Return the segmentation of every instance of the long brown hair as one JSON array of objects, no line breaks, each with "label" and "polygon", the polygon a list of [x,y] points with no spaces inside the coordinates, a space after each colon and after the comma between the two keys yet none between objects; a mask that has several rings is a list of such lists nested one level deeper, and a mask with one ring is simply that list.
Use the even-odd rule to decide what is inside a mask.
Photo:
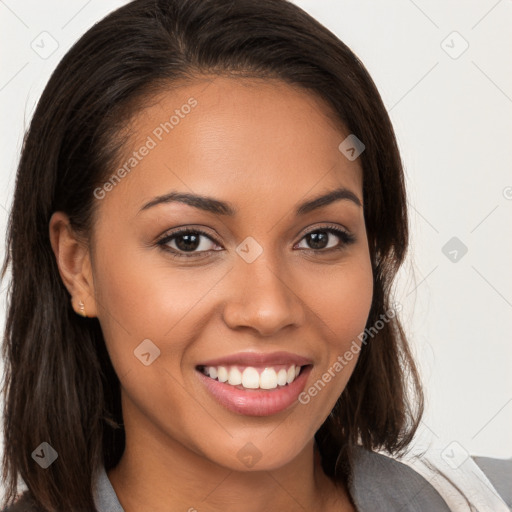
[{"label": "long brown hair", "polygon": [[[95,202],[94,189],[111,175],[123,143],[123,128],[150,95],[168,89],[175,83],[206,74],[278,79],[316,94],[330,106],[335,118],[366,145],[362,155],[364,213],[374,277],[374,296],[366,327],[371,328],[391,306],[391,283],[405,256],[408,244],[408,224],[403,169],[391,121],[373,81],[355,54],[329,30],[291,2],[280,0],[136,0],[116,10],[88,30],[66,54],[53,73],[39,101],[24,140],[8,227],[7,250],[1,276],[11,265],[12,276],[8,291],[8,309],[3,343],[4,371],[4,435],[3,478],[8,488],[3,506],[13,503],[20,476],[40,510],[95,510],[91,486],[95,470],[102,463],[107,470],[116,465],[123,453],[125,438],[120,403],[120,384],[109,358],[98,319],[80,318],[72,309],[69,293],[61,281],[49,238],[49,220],[54,211],[65,211],[75,230],[86,238],[90,236]],[[416,430],[423,411],[423,396],[418,374],[397,315],[383,325],[371,342],[363,344],[355,370],[334,409],[315,436],[322,458],[323,470],[337,482],[348,475],[351,445],[360,444],[371,450],[383,448],[394,454],[406,449]],[[43,441],[55,448],[59,459],[43,471],[30,455]]]}]

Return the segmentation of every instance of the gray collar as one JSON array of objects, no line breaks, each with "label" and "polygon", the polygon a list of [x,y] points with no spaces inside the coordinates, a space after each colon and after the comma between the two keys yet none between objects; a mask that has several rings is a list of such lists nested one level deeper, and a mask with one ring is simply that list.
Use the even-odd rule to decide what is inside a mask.
[{"label": "gray collar", "polygon": [[101,465],[96,475],[94,493],[94,501],[98,512],[125,512],[121,505],[109,479],[104,466]]}]

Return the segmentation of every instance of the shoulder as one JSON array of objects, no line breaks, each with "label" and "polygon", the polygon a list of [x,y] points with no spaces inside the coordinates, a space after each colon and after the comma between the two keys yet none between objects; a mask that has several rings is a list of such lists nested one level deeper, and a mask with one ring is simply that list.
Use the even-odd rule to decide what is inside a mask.
[{"label": "shoulder", "polygon": [[422,476],[408,465],[383,454],[369,451],[361,447],[356,447],[354,452],[352,472],[349,481],[349,486],[353,499],[361,512],[372,511],[406,510],[410,512],[451,512],[446,503],[436,489]]},{"label": "shoulder", "polygon": [[482,457],[469,457],[456,467],[447,463],[439,449],[434,448],[397,457],[383,452],[374,452],[355,446],[352,473],[349,482],[350,490],[361,512],[383,510],[406,510],[411,512],[488,510],[508,512],[511,506],[512,459],[504,460]]}]

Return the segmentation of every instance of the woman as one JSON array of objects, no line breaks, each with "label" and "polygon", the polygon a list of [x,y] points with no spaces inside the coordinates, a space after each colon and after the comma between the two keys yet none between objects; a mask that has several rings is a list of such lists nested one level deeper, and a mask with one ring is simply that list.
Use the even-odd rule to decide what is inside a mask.
[{"label": "woman", "polygon": [[428,479],[393,458],[405,453],[416,431],[424,408],[418,375],[390,293],[393,279],[405,256],[408,240],[406,200],[402,167],[391,123],[373,82],[359,60],[340,40],[299,8],[283,0],[136,0],[110,14],[86,33],[65,56],[53,74],[39,102],[24,143],[8,232],[8,253],[2,273],[11,265],[12,275],[4,348],[6,364],[4,477],[8,489],[5,507],[13,503],[20,475],[29,489],[11,510],[107,511],[232,510],[450,510],[446,501]]}]

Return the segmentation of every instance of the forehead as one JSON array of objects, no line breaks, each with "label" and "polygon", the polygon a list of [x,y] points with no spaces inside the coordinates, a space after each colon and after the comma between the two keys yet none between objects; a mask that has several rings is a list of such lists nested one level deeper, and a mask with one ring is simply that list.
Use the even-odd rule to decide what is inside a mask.
[{"label": "forehead", "polygon": [[310,189],[313,196],[320,191],[342,185],[349,187],[362,199],[362,172],[358,161],[349,161],[337,148],[348,134],[324,101],[312,93],[277,80],[239,78],[209,77],[159,93],[132,120],[129,127],[131,135],[113,173],[124,167],[123,176],[108,195],[110,201],[122,202],[125,208],[138,208],[154,196],[173,190],[216,196],[241,205],[273,197],[283,199],[289,197],[292,204],[307,196]]}]

